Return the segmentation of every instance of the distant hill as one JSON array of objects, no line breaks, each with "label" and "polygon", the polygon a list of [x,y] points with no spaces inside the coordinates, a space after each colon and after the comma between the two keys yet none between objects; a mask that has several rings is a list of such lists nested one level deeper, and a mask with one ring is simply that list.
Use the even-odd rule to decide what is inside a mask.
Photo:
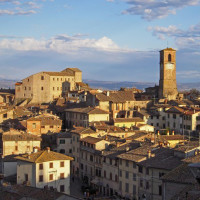
[{"label": "distant hill", "polygon": [[18,80],[14,80],[4,79],[0,78],[0,88],[10,89],[8,88],[13,89],[15,88],[15,84],[17,81]]},{"label": "distant hill", "polygon": [[[143,90],[148,87],[152,87],[156,85],[155,84],[154,82],[139,82],[121,81],[101,81],[85,79],[84,82],[89,84],[91,88],[98,88],[106,90],[118,90],[122,87],[135,87],[139,89]],[[178,83],[178,90],[191,90],[189,89],[195,88],[198,90],[200,90],[200,82],[196,82],[198,83]],[[15,87],[15,83],[19,80],[14,80],[4,79],[0,78],[0,88],[4,88],[8,89],[9,88],[14,89]]]},{"label": "distant hill", "polygon": [[[101,81],[91,80],[85,79],[84,82],[89,84],[91,88],[99,88],[107,90],[117,90],[121,88],[122,87],[137,87],[135,88],[143,90],[148,87],[152,87],[155,86],[156,83],[152,82],[132,82],[124,81],[120,82],[114,81]],[[198,83],[178,83],[177,86],[179,91],[182,90],[189,90],[193,88],[197,88],[195,89],[200,90],[200,82],[196,82]]]}]

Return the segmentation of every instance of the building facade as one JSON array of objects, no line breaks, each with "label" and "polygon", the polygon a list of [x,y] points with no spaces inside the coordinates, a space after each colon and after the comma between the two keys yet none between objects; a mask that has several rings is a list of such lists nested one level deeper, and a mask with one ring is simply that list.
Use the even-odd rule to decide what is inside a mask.
[{"label": "building facade", "polygon": [[20,102],[21,100],[28,99],[33,103],[47,103],[52,101],[57,98],[61,97],[64,92],[70,91],[75,89],[75,84],[78,82],[82,82],[82,72],[77,68],[66,68],[66,69],[60,72],[40,72],[36,74],[30,76],[15,84],[15,97],[16,101]]}]

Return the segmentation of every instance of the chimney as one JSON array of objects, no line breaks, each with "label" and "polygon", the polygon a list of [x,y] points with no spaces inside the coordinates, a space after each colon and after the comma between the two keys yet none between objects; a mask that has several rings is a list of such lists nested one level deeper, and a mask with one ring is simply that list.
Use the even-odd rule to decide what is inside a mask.
[{"label": "chimney", "polygon": [[108,90],[106,93],[106,96],[109,96],[110,94],[110,92]]},{"label": "chimney", "polygon": [[33,150],[34,153],[37,153],[38,152],[38,148],[36,147],[34,147]]},{"label": "chimney", "polygon": [[172,131],[172,135],[174,135],[174,131]]},{"label": "chimney", "polygon": [[47,152],[49,153],[50,151],[50,147],[46,147]]},{"label": "chimney", "polygon": [[158,137],[160,134],[159,130],[157,133]]},{"label": "chimney", "polygon": [[169,136],[169,131],[167,131],[167,136]]},{"label": "chimney", "polygon": [[126,152],[128,152],[130,149],[128,145],[126,148]]},{"label": "chimney", "polygon": [[147,153],[147,157],[150,158],[151,158],[151,150],[148,150]]}]

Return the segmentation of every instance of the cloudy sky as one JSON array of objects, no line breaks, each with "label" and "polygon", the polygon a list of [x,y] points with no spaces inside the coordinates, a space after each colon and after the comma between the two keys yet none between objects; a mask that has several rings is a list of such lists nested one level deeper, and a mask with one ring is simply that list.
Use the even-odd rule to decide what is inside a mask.
[{"label": "cloudy sky", "polygon": [[0,0],[0,78],[11,79],[22,79],[34,73],[41,71],[59,71],[67,67],[79,67],[83,72],[83,78],[88,79],[98,80],[127,81],[158,82],[159,78],[159,50],[169,47],[177,49],[177,76],[178,82],[194,82],[200,80],[200,0],[88,0]]}]

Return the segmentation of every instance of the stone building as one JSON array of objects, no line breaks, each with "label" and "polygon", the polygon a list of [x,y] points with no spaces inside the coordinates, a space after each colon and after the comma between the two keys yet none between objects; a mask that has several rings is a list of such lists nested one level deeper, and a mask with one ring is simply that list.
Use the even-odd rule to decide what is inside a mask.
[{"label": "stone building", "polygon": [[62,125],[62,120],[58,117],[54,115],[48,114],[44,114],[35,117],[29,118],[27,121],[27,132],[33,134],[38,135],[45,134],[49,132],[57,133],[61,131]]},{"label": "stone building", "polygon": [[33,150],[35,146],[36,147],[40,148],[41,138],[37,136],[23,132],[18,131],[13,129],[9,130],[11,131],[5,132],[0,134],[0,151],[3,156],[5,156],[13,154],[21,154],[34,151]]},{"label": "stone building", "polygon": [[32,186],[32,187],[41,188],[49,187],[51,189],[55,189],[58,191],[63,193],[70,194],[70,161],[74,159],[70,157],[62,154],[51,151],[50,152],[50,148],[46,148],[48,149],[41,151],[37,152],[37,151],[31,154],[26,154],[19,156],[16,157],[17,161],[17,184],[24,184]]},{"label": "stone building", "polygon": [[109,121],[109,112],[106,111],[98,108],[90,107],[85,107],[83,108],[75,108],[67,109],[65,110],[66,114],[66,126],[70,128],[74,126],[77,126],[88,127],[90,122],[97,121]]},{"label": "stone building", "polygon": [[176,50],[175,50],[171,48],[167,48],[165,49],[160,51],[160,72],[159,91],[159,99],[161,99],[165,98],[169,100],[176,99],[178,94],[177,88],[176,77]]},{"label": "stone building", "polygon": [[25,99],[27,99],[31,101],[31,103],[47,103],[52,101],[57,98],[61,97],[63,93],[67,91],[74,90],[77,82],[82,82],[82,72],[77,68],[66,68],[66,69],[60,72],[40,72],[32,75],[22,80],[22,82],[17,82],[15,85],[15,98],[17,102],[19,102]]}]

